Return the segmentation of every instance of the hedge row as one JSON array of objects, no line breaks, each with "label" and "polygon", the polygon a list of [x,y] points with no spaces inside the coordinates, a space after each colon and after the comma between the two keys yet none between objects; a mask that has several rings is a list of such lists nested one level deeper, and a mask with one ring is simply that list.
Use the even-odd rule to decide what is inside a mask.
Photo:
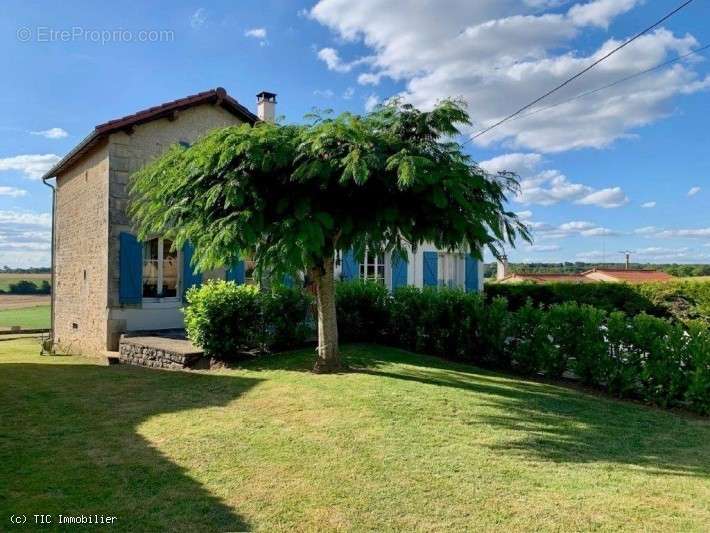
[{"label": "hedge row", "polygon": [[678,280],[669,282],[635,284],[603,283],[575,284],[570,283],[518,284],[486,284],[485,293],[489,301],[501,296],[507,299],[511,309],[519,309],[529,300],[538,305],[548,306],[568,302],[590,305],[607,312],[620,311],[633,316],[642,313],[682,321],[701,320],[710,325],[710,281]]},{"label": "hedge row", "polygon": [[238,285],[233,282],[219,281],[210,281],[200,286],[189,289],[187,293],[187,305],[184,310],[186,331],[189,338],[204,350],[207,356],[224,359],[237,358],[247,352],[255,350],[261,351],[286,350],[303,344],[312,329],[306,322],[307,313],[311,300],[308,295],[297,289],[279,286],[267,291],[261,291],[255,286]]},{"label": "hedge row", "polygon": [[684,406],[705,414],[710,414],[710,332],[703,324],[691,323],[687,326],[651,316],[643,312],[631,317],[620,311],[609,312],[590,306],[569,302],[542,307],[529,300],[514,310],[509,308],[506,299],[498,297],[486,302],[482,297],[454,290],[403,288],[390,295],[383,286],[356,282],[339,284],[337,290],[339,331],[342,341],[377,341],[407,349],[480,365],[512,370],[527,375],[542,375],[557,379],[570,372],[586,383],[622,397],[634,397],[659,406]]},{"label": "hedge row", "polygon": [[21,280],[15,283],[10,283],[7,290],[0,290],[0,294],[27,295],[43,295],[52,293],[50,283],[46,280],[42,280],[41,284],[38,285],[34,282],[26,280]]}]

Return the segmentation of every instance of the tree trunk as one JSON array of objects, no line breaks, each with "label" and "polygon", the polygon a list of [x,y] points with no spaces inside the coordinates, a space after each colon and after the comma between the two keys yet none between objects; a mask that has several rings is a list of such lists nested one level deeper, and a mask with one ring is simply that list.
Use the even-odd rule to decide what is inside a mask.
[{"label": "tree trunk", "polygon": [[312,274],[316,289],[316,297],[318,320],[318,341],[317,356],[314,371],[318,373],[336,372],[343,369],[339,354],[337,321],[336,316],[334,268],[334,258],[327,258],[322,269],[314,269]]}]

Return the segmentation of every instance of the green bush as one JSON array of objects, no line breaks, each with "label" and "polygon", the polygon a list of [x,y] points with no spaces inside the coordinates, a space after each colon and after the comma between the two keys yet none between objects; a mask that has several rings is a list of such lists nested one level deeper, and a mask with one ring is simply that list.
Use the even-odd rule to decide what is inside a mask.
[{"label": "green bush", "polygon": [[358,281],[340,282],[336,286],[336,304],[339,335],[340,339],[347,342],[361,342],[368,341],[375,342],[381,340],[385,337],[389,321],[388,301],[390,296],[385,286],[379,283]]},{"label": "green bush", "polygon": [[513,367],[518,371],[525,374],[534,374],[540,371],[544,362],[552,358],[556,348],[552,343],[552,337],[549,333],[545,319],[545,313],[540,307],[533,305],[532,300],[528,300],[524,306],[512,313],[509,323],[510,336],[508,340],[508,348],[510,352],[510,357]]},{"label": "green bush", "polygon": [[258,350],[287,349],[296,347],[304,342],[309,332],[306,320],[310,297],[301,290],[279,286],[267,291],[260,291],[257,286],[238,285],[233,282],[213,280],[187,291],[188,305],[184,308],[186,331],[189,338],[204,350],[207,356],[223,359],[236,358],[248,350]]},{"label": "green bush", "polygon": [[200,286],[190,288],[187,293],[187,305],[184,309],[187,336],[197,345],[201,347],[207,356],[223,359],[235,357],[240,353],[261,344],[262,324],[259,293],[259,289],[254,286],[238,285],[233,282],[221,281],[210,281]]},{"label": "green bush", "polygon": [[631,396],[638,392],[640,385],[639,377],[641,366],[641,360],[637,351],[633,349],[633,326],[623,312],[617,311],[609,314],[606,325],[606,334],[607,350],[600,364],[600,375],[597,384],[612,393],[621,396]]},{"label": "green bush", "polygon": [[688,348],[690,363],[688,375],[688,387],[686,393],[686,400],[690,407],[701,414],[710,415],[710,333],[704,324],[692,323],[689,328]]}]

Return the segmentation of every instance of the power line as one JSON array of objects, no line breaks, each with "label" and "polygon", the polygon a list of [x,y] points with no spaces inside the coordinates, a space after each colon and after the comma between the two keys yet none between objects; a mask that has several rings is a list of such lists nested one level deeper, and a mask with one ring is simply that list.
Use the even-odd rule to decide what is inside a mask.
[{"label": "power line", "polygon": [[527,113],[517,116],[510,120],[516,120],[534,115],[542,111],[548,110],[578,99],[582,98],[613,87],[636,78],[650,73],[668,66],[681,60],[689,56],[699,54],[710,47],[710,44],[708,44],[655,66],[622,78],[603,86],[584,92],[572,97],[553,104],[535,109]]},{"label": "power line", "polygon": [[590,70],[639,38],[664,22],[695,0],[687,0],[650,26],[644,29],[574,75],[541,96],[529,103],[492,125],[477,133],[462,144],[462,146],[472,141],[515,117],[527,109],[528,109],[583,75]]}]

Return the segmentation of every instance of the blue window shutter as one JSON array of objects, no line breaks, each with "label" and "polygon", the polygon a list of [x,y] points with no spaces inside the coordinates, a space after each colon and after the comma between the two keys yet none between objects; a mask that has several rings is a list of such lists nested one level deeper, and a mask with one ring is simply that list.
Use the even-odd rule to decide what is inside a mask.
[{"label": "blue window shutter", "polygon": [[392,258],[392,288],[393,290],[407,285],[408,261],[393,253]]},{"label": "blue window shutter", "polygon": [[479,280],[478,269],[479,267],[478,260],[468,253],[465,258],[465,292],[478,292],[479,288],[478,282]]},{"label": "blue window shutter", "polygon": [[122,304],[140,304],[142,300],[142,246],[135,236],[126,232],[121,232],[119,238],[119,302]]},{"label": "blue window shutter", "polygon": [[359,266],[355,259],[354,253],[352,250],[342,251],[341,274],[341,278],[344,280],[351,280],[359,278]]},{"label": "blue window shutter", "polygon": [[183,278],[182,276],[183,281],[182,285],[183,289],[183,300],[185,299],[185,295],[188,289],[196,285],[200,285],[202,282],[202,273],[195,273],[195,272],[191,264],[193,255],[193,246],[189,243],[185,243],[183,247]]},{"label": "blue window shutter", "polygon": [[244,261],[240,260],[227,270],[227,280],[236,282],[238,284],[244,284],[245,280],[245,268]]},{"label": "blue window shutter", "polygon": [[282,283],[285,287],[292,288],[293,288],[294,284],[294,278],[293,276],[289,274],[285,274],[282,278]]},{"label": "blue window shutter", "polygon": [[438,286],[438,256],[437,252],[423,252],[423,286]]}]

